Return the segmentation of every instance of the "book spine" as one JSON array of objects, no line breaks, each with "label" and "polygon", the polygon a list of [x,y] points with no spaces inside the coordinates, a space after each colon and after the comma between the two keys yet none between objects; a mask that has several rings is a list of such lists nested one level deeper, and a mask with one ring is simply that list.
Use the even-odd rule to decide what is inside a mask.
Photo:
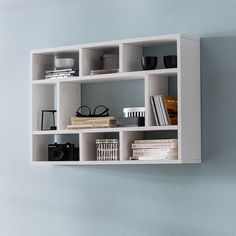
[{"label": "book spine", "polygon": [[163,97],[164,96],[160,95],[158,96],[161,109],[162,117],[163,115],[164,125],[168,125],[167,115],[166,117],[166,115],[164,106],[163,101]]},{"label": "book spine", "polygon": [[145,156],[139,157],[133,156],[132,155],[131,160],[141,160],[146,161],[150,161],[154,160],[152,161],[159,160],[177,160],[178,158],[178,156],[172,157],[151,157]]},{"label": "book spine", "polygon": [[158,127],[160,124],[158,120],[157,113],[157,112],[154,100],[153,96],[151,96],[150,99],[153,112],[156,124]]},{"label": "book spine", "polygon": [[164,122],[161,110],[161,108],[159,100],[159,95],[156,95],[155,97],[154,95],[154,99],[156,107],[158,118],[158,119],[160,123],[160,125],[165,125]]},{"label": "book spine", "polygon": [[175,139],[155,139],[151,140],[134,140],[134,143],[138,144],[151,143],[174,143],[175,141],[175,143],[179,140]]},{"label": "book spine", "polygon": [[165,119],[166,125],[171,125],[170,119],[169,116],[168,110],[165,103],[164,96],[161,96],[161,103],[163,108],[163,112]]},{"label": "book spine", "polygon": [[177,143],[173,143],[172,145],[172,143],[168,144],[169,143],[165,144],[137,144],[133,143],[132,145],[132,149],[141,149],[156,148],[162,149],[171,148],[177,148]]}]

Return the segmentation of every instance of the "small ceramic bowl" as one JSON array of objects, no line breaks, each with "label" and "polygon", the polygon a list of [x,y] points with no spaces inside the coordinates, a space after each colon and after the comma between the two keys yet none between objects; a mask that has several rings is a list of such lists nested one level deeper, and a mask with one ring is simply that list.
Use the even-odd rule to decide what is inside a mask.
[{"label": "small ceramic bowl", "polygon": [[177,56],[175,55],[167,55],[169,56],[165,56],[163,57],[164,61],[164,64],[166,68],[177,68]]},{"label": "small ceramic bowl", "polygon": [[152,70],[156,68],[157,64],[157,59],[159,59],[155,56],[143,56],[141,59],[142,66],[144,70]]},{"label": "small ceramic bowl", "polygon": [[64,69],[73,68],[75,63],[75,60],[72,58],[56,58],[54,61],[54,65],[56,69]]}]

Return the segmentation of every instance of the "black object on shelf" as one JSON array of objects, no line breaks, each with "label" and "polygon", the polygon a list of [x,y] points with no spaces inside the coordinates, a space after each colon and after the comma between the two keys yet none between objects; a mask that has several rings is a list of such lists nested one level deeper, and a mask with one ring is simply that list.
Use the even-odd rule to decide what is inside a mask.
[{"label": "black object on shelf", "polygon": [[[55,113],[58,111],[54,110],[42,110],[41,125],[41,129],[42,131],[47,130],[56,130],[57,128],[55,124]],[[44,128],[44,123],[45,113],[51,113],[52,116],[50,120],[53,122],[51,122],[52,124],[50,127],[46,128]]]},{"label": "black object on shelf", "polygon": [[145,124],[145,117],[122,117],[117,119],[117,126],[120,127],[133,127],[144,126]]},{"label": "black object on shelf", "polygon": [[101,105],[96,106],[93,112],[91,111],[90,107],[86,106],[87,105],[83,105],[79,107],[76,113],[76,117],[108,117],[109,115],[109,108],[105,107],[107,106]]},{"label": "black object on shelf", "polygon": [[48,161],[79,161],[79,149],[78,147],[74,147],[74,144],[69,143],[63,144],[59,144],[55,143],[53,144],[49,144],[48,147]]},{"label": "black object on shelf", "polygon": [[144,70],[151,70],[156,69],[157,63],[158,58],[155,56],[142,56],[141,60],[142,66]]},{"label": "black object on shelf", "polygon": [[177,68],[177,55],[168,55],[163,57],[165,67],[168,68]]}]

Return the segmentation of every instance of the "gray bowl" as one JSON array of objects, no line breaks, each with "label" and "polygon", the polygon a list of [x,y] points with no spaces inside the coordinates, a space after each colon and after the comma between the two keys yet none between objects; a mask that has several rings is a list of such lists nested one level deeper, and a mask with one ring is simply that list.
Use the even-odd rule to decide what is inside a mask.
[{"label": "gray bowl", "polygon": [[75,59],[71,58],[56,58],[54,61],[54,65],[56,69],[64,69],[73,68],[75,64]]}]

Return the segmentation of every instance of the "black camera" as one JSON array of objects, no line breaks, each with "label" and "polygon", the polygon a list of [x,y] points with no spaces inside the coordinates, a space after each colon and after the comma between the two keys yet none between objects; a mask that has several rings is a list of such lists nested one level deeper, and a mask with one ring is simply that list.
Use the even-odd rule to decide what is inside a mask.
[{"label": "black camera", "polygon": [[55,143],[53,144],[49,144],[48,147],[48,161],[79,161],[79,148],[75,148],[74,145],[74,144],[69,143],[63,144],[59,144]]}]

